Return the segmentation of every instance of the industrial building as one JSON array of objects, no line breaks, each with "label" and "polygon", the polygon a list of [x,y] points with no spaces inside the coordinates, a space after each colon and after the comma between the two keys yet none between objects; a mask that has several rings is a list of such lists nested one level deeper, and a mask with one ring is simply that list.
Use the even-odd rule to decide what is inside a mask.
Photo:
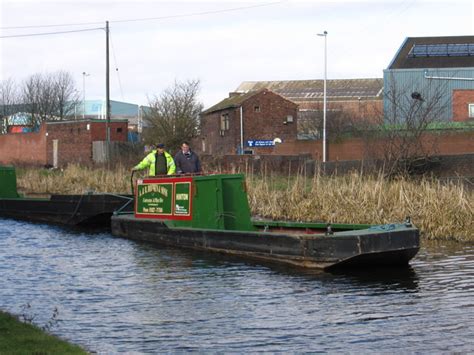
[{"label": "industrial building", "polygon": [[[474,36],[457,36],[455,37],[407,37],[389,65],[383,72],[384,82],[384,117],[391,117],[397,112],[400,118],[404,116],[399,112],[412,104],[413,100],[417,100],[422,106],[437,100],[437,107],[444,107],[439,112],[439,121],[474,121]],[[393,102],[397,102],[396,107]]]}]

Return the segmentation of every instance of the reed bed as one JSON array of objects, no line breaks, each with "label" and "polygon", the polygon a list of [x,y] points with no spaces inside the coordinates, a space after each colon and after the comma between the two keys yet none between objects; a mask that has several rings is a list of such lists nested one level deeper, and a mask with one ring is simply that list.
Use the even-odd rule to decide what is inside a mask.
[{"label": "reed bed", "polygon": [[[442,183],[438,180],[425,178],[415,180],[406,178],[387,180],[382,174],[375,176],[354,173],[344,176],[330,177],[319,175],[308,177],[301,174],[285,177],[268,175],[262,176],[247,175],[247,187],[252,214],[275,219],[282,219],[300,221],[326,221],[334,223],[357,223],[380,224],[404,221],[406,217],[410,216],[414,224],[421,229],[423,238],[437,240],[474,241],[474,189],[467,189],[460,183]],[[18,172],[18,190],[29,193],[59,193],[66,194],[91,192],[130,193],[130,170],[119,165],[112,170],[82,167],[78,165],[70,165],[62,171],[53,171],[33,169],[25,169]]]},{"label": "reed bed", "polygon": [[337,177],[329,177],[318,175],[308,178],[301,175],[287,178],[283,183],[281,178],[269,176],[261,178],[252,177],[247,183],[251,208],[254,214],[274,219],[284,219],[300,221],[327,221],[333,223],[357,223],[382,224],[404,221],[408,215],[415,225],[420,228],[423,238],[441,240],[474,241],[474,191],[466,189],[461,183],[442,183],[436,180],[424,178],[415,180],[404,178],[389,180],[382,175],[376,176],[369,176],[353,173],[348,175]]},{"label": "reed bed", "polygon": [[79,194],[91,192],[114,193],[131,194],[130,170],[121,165],[117,165],[112,169],[86,167],[74,164],[70,164],[66,168],[59,170],[35,169],[19,169],[17,178],[19,191],[26,193],[55,194]]}]

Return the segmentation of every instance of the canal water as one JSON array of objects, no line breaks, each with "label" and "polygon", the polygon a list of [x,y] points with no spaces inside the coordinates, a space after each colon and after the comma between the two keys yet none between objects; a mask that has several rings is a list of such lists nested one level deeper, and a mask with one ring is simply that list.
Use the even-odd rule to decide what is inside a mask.
[{"label": "canal water", "polygon": [[400,271],[369,270],[361,273],[337,274],[308,272],[304,273],[207,254],[160,247],[115,238],[108,233],[92,233],[4,219],[0,219],[0,309],[34,318],[33,322],[42,327],[49,322],[56,307],[59,313],[51,332],[92,351],[104,353],[129,352],[146,353],[191,351],[204,352],[400,352],[474,352],[474,245],[445,244],[425,246],[411,264],[411,268]]}]

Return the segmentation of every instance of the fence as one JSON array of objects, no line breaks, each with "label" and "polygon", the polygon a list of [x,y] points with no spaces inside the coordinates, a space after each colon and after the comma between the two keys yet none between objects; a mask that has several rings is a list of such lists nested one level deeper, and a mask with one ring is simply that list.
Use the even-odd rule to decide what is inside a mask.
[{"label": "fence", "polygon": [[[216,156],[202,155],[201,159],[204,169],[208,171],[249,172],[256,173],[275,173],[284,175],[300,173],[312,175],[317,172],[328,175],[342,175],[354,170],[366,172],[366,173],[377,172],[385,168],[384,161],[366,160],[333,161],[325,163],[313,159],[308,155],[234,155]],[[428,168],[426,172],[438,177],[448,178],[457,176],[470,177],[474,177],[474,154],[462,154],[458,155],[454,155],[433,157],[437,162]]]},{"label": "fence", "polygon": [[[144,145],[140,143],[128,142],[109,142],[108,144],[109,149],[107,149],[107,141],[94,141],[92,144],[92,157],[94,163],[107,163],[107,162],[128,164],[135,163],[143,158],[144,154]],[[110,159],[107,159],[108,154]]]}]

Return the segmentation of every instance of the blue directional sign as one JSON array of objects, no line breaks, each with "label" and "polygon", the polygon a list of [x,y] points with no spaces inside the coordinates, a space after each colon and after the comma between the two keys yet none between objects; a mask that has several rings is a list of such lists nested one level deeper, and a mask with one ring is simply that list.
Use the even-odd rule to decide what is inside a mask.
[{"label": "blue directional sign", "polygon": [[265,147],[274,146],[275,144],[273,140],[247,140],[246,142],[246,146],[251,147]]}]

